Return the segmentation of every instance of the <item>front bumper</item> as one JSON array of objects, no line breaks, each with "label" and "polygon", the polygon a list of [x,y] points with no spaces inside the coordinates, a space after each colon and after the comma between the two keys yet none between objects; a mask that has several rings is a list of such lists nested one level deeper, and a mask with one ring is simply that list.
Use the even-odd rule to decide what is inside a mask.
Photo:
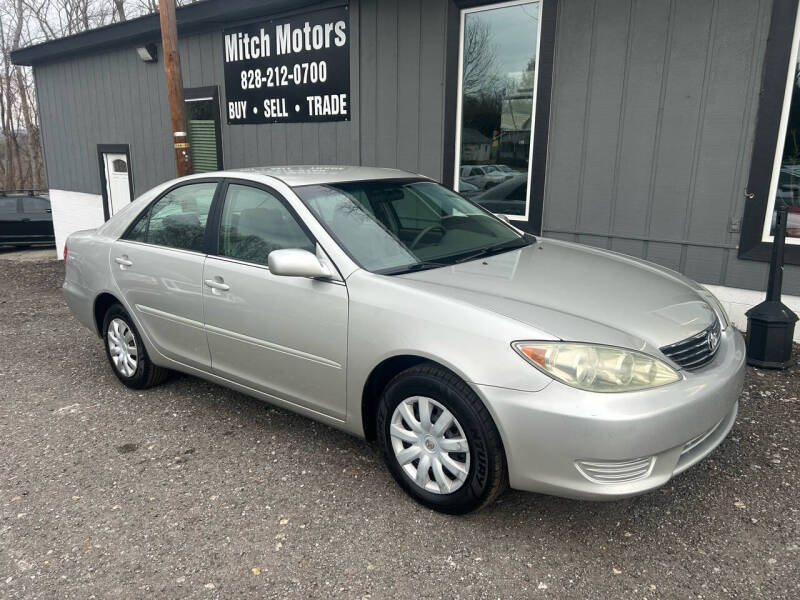
[{"label": "front bumper", "polygon": [[603,394],[580,391],[555,381],[539,392],[526,392],[482,385],[474,386],[493,415],[505,446],[511,488],[582,499],[605,500],[631,496],[659,487],[706,456],[723,440],[734,424],[745,372],[745,344],[740,333],[730,326],[723,334],[716,356],[707,366],[695,372],[684,372],[684,380],[659,388],[633,393]]}]

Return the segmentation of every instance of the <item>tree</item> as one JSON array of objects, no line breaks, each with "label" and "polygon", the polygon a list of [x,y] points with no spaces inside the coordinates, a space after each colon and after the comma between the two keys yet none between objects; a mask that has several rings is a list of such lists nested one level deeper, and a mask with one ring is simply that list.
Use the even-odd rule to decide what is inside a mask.
[{"label": "tree", "polygon": [[[158,0],[45,0],[0,0],[0,105],[0,190],[41,189],[46,186],[35,91],[32,73],[30,68],[12,65],[9,53],[21,47],[52,40],[157,11]],[[178,0],[177,5],[189,4],[197,0]]]},{"label": "tree", "polygon": [[496,62],[496,49],[492,41],[492,31],[490,25],[486,22],[474,17],[466,23],[464,34],[463,51],[462,87],[464,95],[472,95],[491,92],[498,84],[498,70]]}]

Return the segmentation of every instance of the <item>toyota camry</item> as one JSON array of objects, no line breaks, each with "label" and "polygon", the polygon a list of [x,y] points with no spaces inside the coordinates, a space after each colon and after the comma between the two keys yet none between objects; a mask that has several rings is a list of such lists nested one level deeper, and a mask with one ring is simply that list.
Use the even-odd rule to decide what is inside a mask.
[{"label": "toyota camry", "polygon": [[418,502],[444,513],[461,514],[487,505],[506,487],[583,499],[615,499],[653,490],[702,459],[720,444],[734,424],[744,373],[744,342],[713,295],[698,284],[666,268],[604,250],[530,235],[428,178],[392,169],[353,167],[273,167],[195,175],[164,183],[143,195],[97,229],[72,234],[66,242],[64,296],[77,318],[101,337],[112,370],[124,385],[140,390],[161,383],[172,370],[198,376],[378,442],[392,477]]}]

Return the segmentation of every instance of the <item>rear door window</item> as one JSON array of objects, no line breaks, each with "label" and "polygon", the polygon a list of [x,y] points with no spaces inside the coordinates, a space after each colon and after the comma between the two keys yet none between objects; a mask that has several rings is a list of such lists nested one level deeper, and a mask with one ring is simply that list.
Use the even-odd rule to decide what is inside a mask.
[{"label": "rear door window", "polygon": [[140,216],[138,220],[126,235],[125,239],[161,246],[199,252],[203,252],[206,227],[217,183],[213,182],[202,182],[182,186],[169,191]]},{"label": "rear door window", "polygon": [[23,212],[28,213],[44,213],[49,211],[50,207],[50,202],[46,199],[38,197],[22,197]]},{"label": "rear door window", "polygon": [[0,197],[0,214],[8,215],[17,213],[17,198],[4,198]]}]

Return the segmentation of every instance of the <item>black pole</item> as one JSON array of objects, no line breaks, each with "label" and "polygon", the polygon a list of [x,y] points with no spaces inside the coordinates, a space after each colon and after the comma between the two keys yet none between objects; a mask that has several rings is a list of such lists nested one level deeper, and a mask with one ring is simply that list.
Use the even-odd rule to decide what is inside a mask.
[{"label": "black pole", "polygon": [[766,300],[746,312],[747,320],[747,364],[760,367],[784,369],[790,364],[794,326],[799,317],[781,302],[783,267],[788,208],[781,200],[777,208]]},{"label": "black pole", "polygon": [[780,302],[782,290],[782,283],[787,217],[788,210],[786,205],[783,201],[779,201],[780,203],[777,209],[773,244],[771,258],[766,301]]}]

